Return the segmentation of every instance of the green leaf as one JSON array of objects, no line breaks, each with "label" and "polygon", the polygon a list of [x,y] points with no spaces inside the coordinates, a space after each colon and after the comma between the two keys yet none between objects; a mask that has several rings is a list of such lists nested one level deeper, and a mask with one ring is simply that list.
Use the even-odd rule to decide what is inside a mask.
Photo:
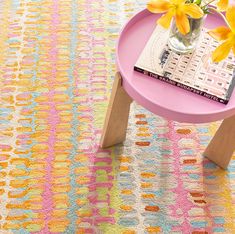
[{"label": "green leaf", "polygon": [[195,0],[194,3],[200,6],[200,5],[202,1],[203,0]]},{"label": "green leaf", "polygon": [[205,14],[207,14],[211,13],[209,8],[207,6],[200,9],[202,9],[204,13]]}]

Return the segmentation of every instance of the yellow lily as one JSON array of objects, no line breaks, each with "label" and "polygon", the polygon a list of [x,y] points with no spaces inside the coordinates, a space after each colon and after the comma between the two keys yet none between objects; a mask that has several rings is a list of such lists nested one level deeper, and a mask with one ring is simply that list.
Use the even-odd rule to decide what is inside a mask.
[{"label": "yellow lily", "polygon": [[185,0],[152,0],[147,4],[147,8],[150,12],[155,13],[166,13],[158,19],[157,23],[164,27],[165,28],[169,28],[172,18],[173,17],[175,17],[176,25],[178,29],[183,35],[187,34],[190,30],[190,27],[188,17],[189,16],[193,18],[200,18],[204,15],[202,9],[197,5],[193,3],[185,3]]},{"label": "yellow lily", "polygon": [[219,62],[226,58],[229,54],[232,49],[234,56],[235,54],[235,5],[231,5],[233,6],[229,6],[226,12],[226,18],[228,25],[228,27],[222,26],[212,30],[208,32],[213,38],[219,41],[225,41],[215,49],[212,54],[212,58],[213,62]]},{"label": "yellow lily", "polygon": [[229,0],[219,0],[219,2],[217,4],[218,10],[222,11],[226,11],[226,9],[227,9],[229,4]]}]

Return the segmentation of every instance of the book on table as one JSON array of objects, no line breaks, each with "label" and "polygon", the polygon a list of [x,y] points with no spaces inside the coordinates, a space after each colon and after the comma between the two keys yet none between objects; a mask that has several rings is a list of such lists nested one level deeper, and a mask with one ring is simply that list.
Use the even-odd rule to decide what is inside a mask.
[{"label": "book on table", "polygon": [[211,52],[218,46],[218,42],[213,39],[204,28],[195,51],[188,54],[179,54],[174,52],[169,48],[167,43],[169,32],[160,26],[156,26],[156,27],[134,66],[134,70],[149,76],[194,93],[224,104],[227,104],[235,86],[235,62],[231,53],[226,60],[224,60],[219,63],[213,63],[211,59]]}]

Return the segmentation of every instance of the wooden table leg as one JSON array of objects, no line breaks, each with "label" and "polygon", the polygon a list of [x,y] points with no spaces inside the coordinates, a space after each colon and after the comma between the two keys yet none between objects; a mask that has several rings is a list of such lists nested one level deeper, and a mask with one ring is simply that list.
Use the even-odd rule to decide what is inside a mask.
[{"label": "wooden table leg", "polygon": [[120,143],[124,141],[126,136],[126,131],[128,123],[129,114],[130,106],[132,100],[126,92],[121,85],[122,84],[122,80],[121,76],[119,72],[117,72],[115,78],[109,103],[107,111],[105,120],[102,134],[100,144],[101,148],[105,148]]},{"label": "wooden table leg", "polygon": [[204,153],[204,155],[219,166],[225,169],[226,169],[229,163],[235,149],[235,115],[233,116],[228,118],[224,120],[217,131],[215,135],[209,144]]}]

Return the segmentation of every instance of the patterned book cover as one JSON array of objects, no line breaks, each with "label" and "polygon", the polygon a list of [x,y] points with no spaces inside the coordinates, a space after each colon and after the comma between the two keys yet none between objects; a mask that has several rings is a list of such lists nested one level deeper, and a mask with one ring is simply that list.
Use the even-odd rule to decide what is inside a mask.
[{"label": "patterned book cover", "polygon": [[227,59],[219,63],[213,63],[211,59],[211,52],[218,46],[218,42],[213,39],[204,28],[196,49],[192,52],[188,54],[179,54],[174,52],[168,47],[167,43],[169,31],[157,25],[135,65],[134,70],[166,82],[194,93],[224,104],[227,104],[235,86],[235,62],[231,53]]}]

